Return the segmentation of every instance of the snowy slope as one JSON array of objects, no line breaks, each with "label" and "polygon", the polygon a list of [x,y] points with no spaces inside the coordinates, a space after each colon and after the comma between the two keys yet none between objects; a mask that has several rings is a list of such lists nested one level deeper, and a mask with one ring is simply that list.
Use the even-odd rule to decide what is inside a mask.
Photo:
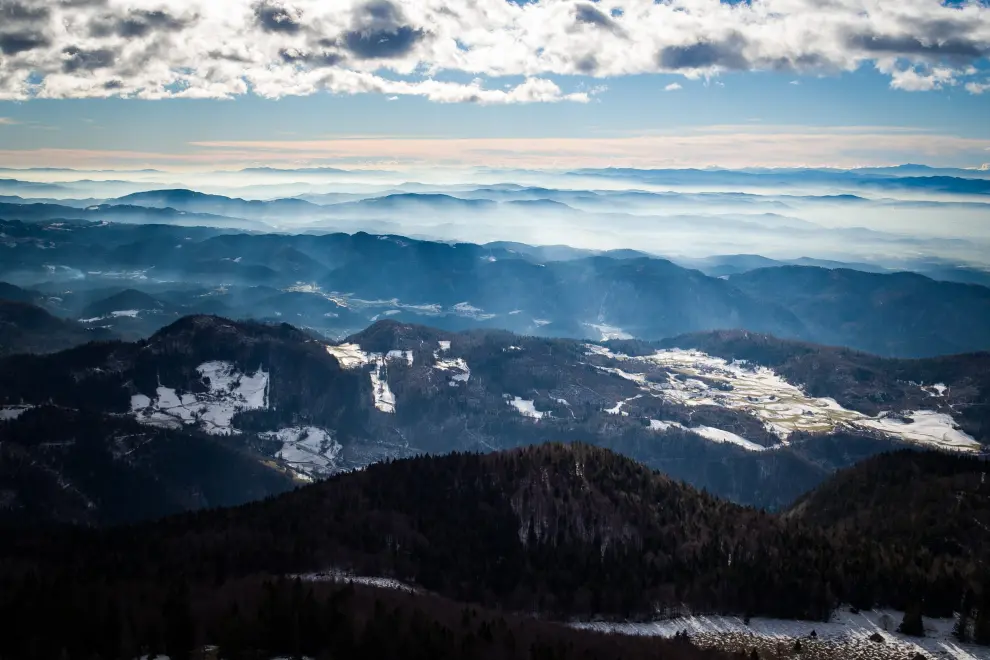
[{"label": "snowy slope", "polygon": [[333,437],[332,432],[316,427],[290,427],[258,435],[264,438],[278,440],[282,445],[275,457],[286,463],[296,475],[305,480],[311,480],[315,477],[330,476],[339,470],[338,461],[342,447]]},{"label": "snowy slope", "polygon": [[141,394],[131,396],[131,412],[140,423],[177,428],[185,425],[197,426],[207,434],[228,435],[241,433],[231,425],[234,415],[242,411],[268,408],[267,396],[269,376],[261,367],[252,375],[240,373],[231,363],[218,361],[202,363],[197,369],[203,382],[208,388],[207,392],[184,393],[180,395],[173,389],[159,385],[154,398]]},{"label": "snowy slope", "polygon": [[[925,410],[904,411],[897,415],[885,414],[873,417],[844,408],[832,398],[810,396],[770,369],[736,361],[732,362],[694,350],[668,349],[641,358],[614,353],[603,346],[586,345],[587,353],[614,360],[620,367],[598,367],[603,371],[637,383],[642,391],[676,404],[688,406],[716,406],[744,412],[757,418],[785,444],[791,433],[798,431],[828,433],[844,427],[877,432],[907,442],[956,451],[977,452],[981,450],[979,442],[960,430],[950,415]],[[646,372],[666,372],[666,382],[647,379]],[[723,432],[700,434],[713,440],[717,434],[722,440],[736,442]],[[932,390],[937,395],[943,391],[933,386]]]},{"label": "snowy slope", "polygon": [[[925,619],[926,636],[921,639],[896,633],[896,629],[903,617],[903,613],[891,610],[868,611],[855,614],[845,608],[836,612],[829,623],[758,618],[752,618],[747,626],[741,618],[726,616],[689,616],[649,623],[575,623],[575,627],[620,634],[672,637],[679,631],[687,630],[693,641],[703,647],[746,651],[755,648],[763,652],[762,658],[780,652],[789,657],[795,639],[801,639],[804,657],[827,660],[906,660],[921,652],[923,657],[950,660],[990,660],[990,647],[960,644],[951,634],[954,621],[950,619]],[[869,639],[875,633],[883,639],[882,643]],[[813,630],[817,634],[815,639],[808,638]]]}]

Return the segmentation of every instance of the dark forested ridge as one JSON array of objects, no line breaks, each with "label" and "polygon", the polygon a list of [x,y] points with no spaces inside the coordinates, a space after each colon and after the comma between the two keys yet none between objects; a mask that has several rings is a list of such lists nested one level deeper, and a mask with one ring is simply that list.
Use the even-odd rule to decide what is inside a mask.
[{"label": "dark forested ridge", "polygon": [[15,422],[0,423],[0,516],[7,521],[40,526],[51,523],[116,523],[133,522],[206,507],[236,505],[293,489],[295,481],[288,475],[259,461],[256,455],[226,438],[147,426],[118,415],[48,406],[25,410]]},{"label": "dark forested ridge", "polygon": [[3,291],[0,289],[0,357],[20,353],[48,353],[62,350],[91,341],[111,339],[113,334],[102,328],[90,329],[74,321],[58,318],[41,308],[29,302],[3,299]]},{"label": "dark forested ridge", "polygon": [[[490,607],[563,616],[651,616],[660,608],[685,605],[700,611],[824,619],[840,603],[918,608],[931,615],[949,616],[968,592],[973,603],[985,602],[987,571],[975,527],[988,523],[988,484],[975,484],[970,516],[957,516],[953,540],[964,547],[943,545],[928,537],[906,545],[896,533],[899,523],[867,524],[872,533],[848,534],[842,523],[820,523],[816,496],[786,515],[778,516],[734,505],[679,483],[609,451],[583,445],[544,445],[488,455],[456,454],[383,463],[259,503],[174,517],[155,523],[104,530],[20,533],[9,527],[0,551],[0,578],[10,584],[103,584],[115,589],[138,583],[183,579],[194,585],[213,585],[258,574],[290,574],[346,568],[361,574],[392,576],[446,597]],[[890,454],[875,460],[896,473],[906,460],[913,460],[920,502],[943,503],[945,460],[957,474],[981,474],[987,464],[976,458]],[[932,510],[869,508],[848,495],[839,499],[868,521],[884,516],[907,521],[938,515]],[[889,485],[879,480],[877,500]]]},{"label": "dark forested ridge", "polygon": [[738,655],[696,648],[689,640],[618,636],[579,630],[560,624],[459,603],[441,597],[333,583],[252,577],[204,587],[180,580],[135,582],[123,586],[65,581],[24,583],[0,593],[0,613],[5,623],[5,634],[0,639],[0,656],[20,660],[108,660],[167,657],[178,660],[220,657],[226,660],[263,660],[298,657],[322,660],[457,660],[465,658],[484,660],[653,660],[730,660]]},{"label": "dark forested ridge", "polygon": [[990,463],[941,453],[902,451],[868,458],[852,468],[841,471],[810,493],[800,498],[784,515],[850,538],[869,535],[888,543],[904,547],[924,548],[936,554],[979,563],[986,560],[985,550],[990,546],[990,485],[986,477]]}]

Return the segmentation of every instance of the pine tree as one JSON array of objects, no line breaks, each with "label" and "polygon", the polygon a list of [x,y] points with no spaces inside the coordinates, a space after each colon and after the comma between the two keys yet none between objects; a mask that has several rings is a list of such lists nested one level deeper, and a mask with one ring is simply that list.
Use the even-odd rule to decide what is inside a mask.
[{"label": "pine tree", "polygon": [[970,591],[965,590],[960,608],[959,617],[953,630],[953,633],[960,642],[967,642],[970,638],[970,621],[972,614],[972,599]]},{"label": "pine tree", "polygon": [[187,660],[194,650],[195,638],[194,621],[190,605],[190,595],[188,585],[181,581],[170,590],[163,607],[163,612],[165,628],[165,650],[167,655],[174,660]]},{"label": "pine tree", "polygon": [[977,613],[973,627],[973,641],[979,644],[990,645],[990,598],[985,595],[983,601]]},{"label": "pine tree", "polygon": [[907,609],[898,630],[900,633],[913,636],[924,637],[924,627],[923,622],[922,609],[920,604],[914,604]]}]

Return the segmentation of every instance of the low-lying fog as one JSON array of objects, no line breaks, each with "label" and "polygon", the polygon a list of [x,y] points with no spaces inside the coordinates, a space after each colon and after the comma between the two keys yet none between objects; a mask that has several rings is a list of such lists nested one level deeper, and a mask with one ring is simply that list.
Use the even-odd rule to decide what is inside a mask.
[{"label": "low-lying fog", "polygon": [[[432,239],[469,242],[514,241],[539,245],[561,245],[598,250],[633,249],[670,257],[695,258],[731,254],[758,254],[777,259],[811,258],[861,261],[895,267],[923,259],[984,268],[990,265],[990,172],[975,170],[803,170],[598,170],[566,171],[452,170],[407,171],[255,168],[234,172],[7,170],[0,174],[0,202],[7,204],[44,203],[83,209],[102,204],[163,208],[244,220],[244,229],[289,232],[366,231]],[[148,191],[184,189],[232,198],[228,200],[190,195],[140,195]],[[6,205],[1,217],[17,217],[18,210]],[[209,217],[197,217],[191,222],[209,224]],[[139,213],[125,221],[141,221]],[[242,200],[267,202],[246,205]]]}]

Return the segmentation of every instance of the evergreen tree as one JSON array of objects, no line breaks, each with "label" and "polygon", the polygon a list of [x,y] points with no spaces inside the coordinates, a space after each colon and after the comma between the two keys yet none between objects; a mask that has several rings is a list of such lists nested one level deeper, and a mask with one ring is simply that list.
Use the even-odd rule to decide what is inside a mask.
[{"label": "evergreen tree", "polygon": [[194,621],[190,605],[190,595],[188,585],[183,581],[179,581],[170,589],[163,607],[163,613],[165,632],[164,641],[166,654],[173,660],[187,660],[193,652],[195,643],[195,634]]},{"label": "evergreen tree", "polygon": [[914,636],[923,637],[925,633],[924,628],[922,612],[922,607],[919,602],[918,604],[913,604],[906,610],[898,631],[904,634]]},{"label": "evergreen tree", "polygon": [[960,608],[959,617],[954,627],[953,632],[959,641],[966,642],[970,640],[970,624],[972,613],[972,601],[971,592],[967,589],[964,593]]}]

